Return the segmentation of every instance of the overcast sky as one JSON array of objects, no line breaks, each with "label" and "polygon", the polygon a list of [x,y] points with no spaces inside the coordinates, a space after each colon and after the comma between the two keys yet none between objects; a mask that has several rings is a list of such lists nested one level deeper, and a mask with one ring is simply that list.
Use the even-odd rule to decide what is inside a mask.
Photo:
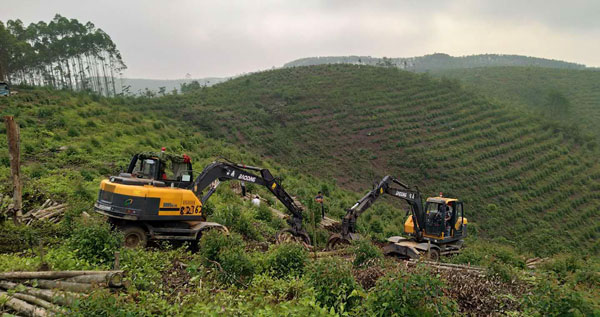
[{"label": "overcast sky", "polygon": [[330,1],[278,1],[122,0],[89,1],[85,0],[24,0],[12,1],[4,0],[0,14],[0,21],[19,18],[25,23],[51,20],[56,13],[85,22],[90,21],[108,33],[119,48],[128,67],[125,77],[167,79],[184,78],[187,72],[195,78],[214,76],[220,77],[276,67],[294,59],[311,56],[358,55],[408,57],[441,52],[456,56],[486,53],[516,54],[564,60],[594,66],[600,66],[600,0],[541,1],[524,0],[480,1],[470,0],[449,1],[354,1],[350,0]]}]

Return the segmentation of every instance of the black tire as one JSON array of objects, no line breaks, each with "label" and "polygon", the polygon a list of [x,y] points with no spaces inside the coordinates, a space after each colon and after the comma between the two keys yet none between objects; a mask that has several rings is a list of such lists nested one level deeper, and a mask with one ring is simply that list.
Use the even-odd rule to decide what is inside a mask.
[{"label": "black tire", "polygon": [[440,258],[440,252],[439,250],[435,248],[431,248],[427,253],[427,258],[429,261],[438,262]]},{"label": "black tire", "polygon": [[124,247],[129,248],[136,248],[138,247],[143,248],[147,246],[148,238],[146,233],[144,229],[138,226],[128,226],[120,228],[124,238],[123,243]]}]

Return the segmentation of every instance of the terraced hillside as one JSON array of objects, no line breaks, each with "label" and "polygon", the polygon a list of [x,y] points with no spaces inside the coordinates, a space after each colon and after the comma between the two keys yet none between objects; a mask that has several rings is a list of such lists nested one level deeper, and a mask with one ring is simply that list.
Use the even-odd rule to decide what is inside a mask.
[{"label": "terraced hillside", "polygon": [[[154,100],[146,109],[160,109],[168,106],[169,113],[216,137],[225,137],[235,144],[246,144],[253,150],[300,170],[324,177],[333,177],[342,185],[348,188],[364,190],[376,179],[387,173],[394,174],[430,194],[442,193],[464,199],[478,235],[490,238],[499,238],[541,255],[554,253],[570,249],[586,253],[598,254],[600,231],[600,169],[597,150],[565,132],[558,132],[542,119],[490,101],[460,88],[456,82],[432,79],[428,76],[391,69],[363,66],[341,65],[323,65],[276,70],[243,77],[188,95]],[[384,233],[398,232],[405,212],[394,214],[370,215],[381,218]]]},{"label": "terraced hillside", "polygon": [[435,75],[458,79],[478,91],[508,103],[536,113],[543,112],[548,113],[549,95],[553,92],[561,93],[566,97],[569,103],[568,109],[565,114],[560,116],[556,119],[579,127],[583,133],[592,133],[595,137],[600,136],[600,127],[597,123],[600,119],[600,71],[594,70],[559,69],[527,67],[492,67],[487,68],[457,69],[434,72]]}]

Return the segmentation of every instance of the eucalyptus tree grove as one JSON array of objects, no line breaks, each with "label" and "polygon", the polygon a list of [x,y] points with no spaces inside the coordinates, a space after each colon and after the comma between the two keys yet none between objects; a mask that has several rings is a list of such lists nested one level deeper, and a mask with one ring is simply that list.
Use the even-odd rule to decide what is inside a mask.
[{"label": "eucalyptus tree grove", "polygon": [[110,36],[90,22],[83,24],[75,19],[69,19],[57,14],[49,23],[42,21],[25,26],[20,20],[9,20],[5,24],[0,21],[0,81],[5,80],[13,84],[19,84],[41,86],[48,86],[58,89],[83,90],[93,91],[103,95],[115,95],[122,89],[116,82],[115,77],[119,76],[126,67],[119,52]]}]

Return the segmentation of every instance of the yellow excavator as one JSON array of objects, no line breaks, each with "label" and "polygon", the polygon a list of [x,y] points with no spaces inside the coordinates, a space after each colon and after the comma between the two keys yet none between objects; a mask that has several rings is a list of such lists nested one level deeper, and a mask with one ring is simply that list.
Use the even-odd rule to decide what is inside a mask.
[{"label": "yellow excavator", "polygon": [[281,231],[278,236],[282,234],[291,235],[310,245],[310,238],[302,226],[302,209],[283,188],[280,181],[273,176],[268,169],[261,168],[223,161],[217,161],[206,166],[194,181],[191,159],[188,155],[169,155],[164,150],[159,153],[140,153],[133,156],[126,172],[102,181],[97,201],[94,207],[95,211],[108,217],[109,222],[124,234],[124,243],[126,247],[145,246],[149,239],[170,240],[197,241],[204,231],[212,229],[228,230],[220,224],[206,221],[203,210],[203,206],[222,181],[234,180],[263,185],[281,201],[291,214],[287,220],[290,227]]},{"label": "yellow excavator", "polygon": [[406,201],[410,207],[410,212],[404,224],[404,231],[409,237],[395,236],[388,238],[388,243],[384,248],[384,254],[407,258],[416,259],[424,255],[433,260],[438,260],[440,256],[459,253],[467,233],[466,229],[468,221],[464,214],[463,203],[456,198],[432,197],[427,198],[424,205],[418,188],[412,188],[388,174],[377,185],[350,208],[342,220],[341,232],[333,235],[329,238],[327,246],[330,250],[341,244],[347,244],[361,237],[355,232],[356,220],[366,210],[382,195],[386,194]]}]

